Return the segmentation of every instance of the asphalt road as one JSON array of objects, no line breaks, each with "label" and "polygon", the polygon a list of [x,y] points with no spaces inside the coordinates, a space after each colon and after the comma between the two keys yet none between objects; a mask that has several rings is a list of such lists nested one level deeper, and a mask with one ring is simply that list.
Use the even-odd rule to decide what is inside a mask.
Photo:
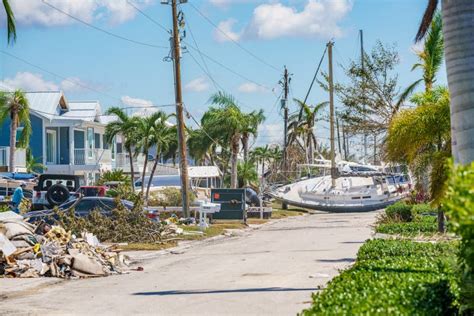
[{"label": "asphalt road", "polygon": [[359,247],[371,234],[370,224],[374,222],[376,212],[352,214],[327,214],[321,213],[285,219],[268,224],[258,229],[246,231],[242,235],[199,244],[154,258],[143,264],[144,271],[123,275],[50,284],[6,298],[0,298],[0,314],[30,314],[119,315],[144,314],[167,315],[294,315],[309,305],[312,293],[322,286],[341,269],[352,263]]}]

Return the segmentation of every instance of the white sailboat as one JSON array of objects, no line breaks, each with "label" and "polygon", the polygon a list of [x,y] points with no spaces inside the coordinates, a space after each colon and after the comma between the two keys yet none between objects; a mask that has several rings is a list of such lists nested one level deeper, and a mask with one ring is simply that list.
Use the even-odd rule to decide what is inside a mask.
[{"label": "white sailboat", "polygon": [[325,171],[330,169],[330,175],[324,175],[319,177],[304,179],[275,189],[272,193],[273,197],[285,204],[317,210],[333,212],[357,212],[381,209],[407,196],[411,185],[408,177],[401,174],[393,174],[381,172],[377,167],[343,161],[336,162],[334,134],[334,108],[332,74],[332,42],[328,42],[329,68],[330,129],[331,151],[331,160],[318,159],[316,164],[309,164],[304,166],[310,168],[321,168]]}]

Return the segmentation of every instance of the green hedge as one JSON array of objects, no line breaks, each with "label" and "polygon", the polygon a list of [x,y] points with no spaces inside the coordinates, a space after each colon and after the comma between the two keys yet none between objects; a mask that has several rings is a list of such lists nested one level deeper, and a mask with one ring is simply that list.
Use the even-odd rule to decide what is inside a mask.
[{"label": "green hedge", "polygon": [[447,196],[443,203],[452,226],[452,230],[461,237],[461,241],[459,261],[462,276],[461,297],[462,311],[467,315],[474,315],[474,161],[468,166],[459,166],[453,169],[452,176],[448,185]]},{"label": "green hedge", "polygon": [[417,219],[411,222],[387,222],[378,224],[375,229],[377,233],[390,234],[395,234],[405,236],[428,235],[432,235],[438,232],[437,222],[437,218],[433,216],[418,216]]},{"label": "green hedge", "polygon": [[456,313],[457,308],[456,297],[457,289],[455,275],[455,262],[456,246],[452,243],[442,243],[436,244],[397,240],[372,240],[365,243],[359,251],[356,263],[351,269],[345,271],[330,282],[324,291],[313,294],[313,305],[308,309],[303,311],[302,315],[447,315]]}]

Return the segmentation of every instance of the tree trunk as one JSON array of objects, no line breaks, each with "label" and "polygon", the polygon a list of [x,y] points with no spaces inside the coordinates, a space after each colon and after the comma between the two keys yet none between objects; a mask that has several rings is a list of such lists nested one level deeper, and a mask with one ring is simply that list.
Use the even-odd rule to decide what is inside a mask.
[{"label": "tree trunk", "polygon": [[264,179],[265,171],[265,161],[263,158],[262,163],[262,179]]},{"label": "tree trunk", "polygon": [[150,189],[153,177],[156,170],[157,165],[158,163],[158,159],[159,157],[158,152],[157,152],[153,166],[151,171],[149,180],[147,185],[146,196],[145,194],[145,199],[148,203]]},{"label": "tree trunk", "polygon": [[15,162],[16,140],[16,136],[18,125],[18,113],[16,109],[12,109],[11,117],[10,132],[10,144],[9,165],[9,171],[11,172],[15,172]]},{"label": "tree trunk", "polygon": [[308,135],[308,139],[307,143],[308,149],[308,163],[311,164],[314,162],[314,152],[313,143],[310,135]]},{"label": "tree trunk", "polygon": [[242,140],[243,150],[244,161],[247,162],[248,158],[248,147],[249,135],[246,133],[245,132],[242,136]]},{"label": "tree trunk", "polygon": [[237,134],[232,137],[231,144],[231,188],[235,189],[238,185],[238,184],[237,164],[238,160],[239,144],[240,138],[238,134]]},{"label": "tree trunk", "polygon": [[438,223],[438,232],[442,234],[444,234],[446,230],[445,223],[445,217],[444,212],[442,209],[438,209],[437,221]]},{"label": "tree trunk", "polygon": [[145,157],[144,164],[142,172],[142,186],[141,191],[142,195],[144,194],[145,190],[144,181],[145,183],[145,177],[148,161],[148,151],[145,151],[144,153]]},{"label": "tree trunk", "polygon": [[474,112],[474,1],[470,0],[442,0],[442,9],[443,31],[445,47],[445,54],[448,82],[451,100],[450,106],[451,118],[452,152],[456,163],[467,164],[474,160]]},{"label": "tree trunk", "polygon": [[132,151],[131,147],[129,148],[127,148],[127,149],[129,156],[130,167],[131,179],[131,183],[132,191],[135,192],[134,179],[134,173],[133,158]]}]

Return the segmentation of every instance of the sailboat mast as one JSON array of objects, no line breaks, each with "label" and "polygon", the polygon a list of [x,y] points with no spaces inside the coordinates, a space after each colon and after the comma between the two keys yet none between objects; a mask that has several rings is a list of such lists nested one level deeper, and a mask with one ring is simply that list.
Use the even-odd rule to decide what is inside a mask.
[{"label": "sailboat mast", "polygon": [[334,106],[334,97],[333,92],[334,88],[333,83],[333,71],[332,52],[333,42],[331,41],[327,43],[328,53],[328,58],[329,64],[328,68],[329,90],[330,114],[330,146],[331,168],[331,178],[332,180],[331,185],[333,189],[336,184],[336,175],[335,152],[335,128],[334,111],[335,113]]}]

